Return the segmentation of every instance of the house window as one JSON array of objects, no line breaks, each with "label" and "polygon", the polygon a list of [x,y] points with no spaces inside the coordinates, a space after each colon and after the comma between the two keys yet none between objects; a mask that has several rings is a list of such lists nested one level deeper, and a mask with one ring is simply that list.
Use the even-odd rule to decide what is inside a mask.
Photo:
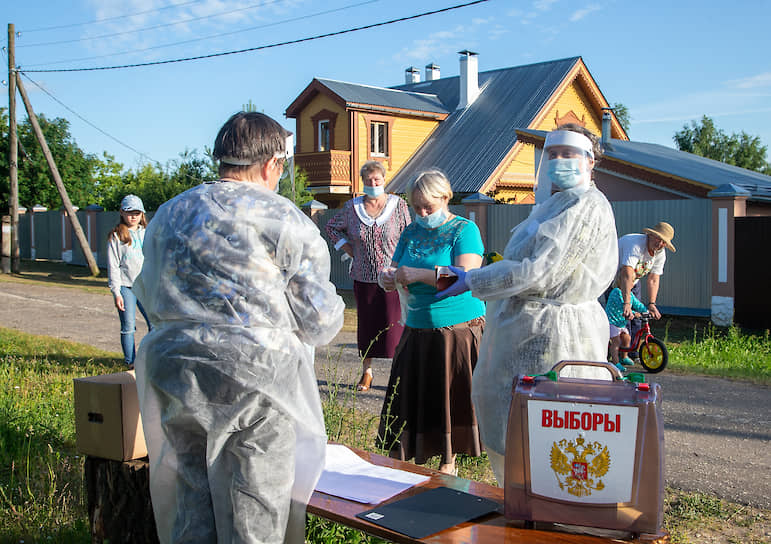
[{"label": "house window", "polygon": [[372,122],[370,125],[370,155],[373,156],[386,157],[388,153],[388,124],[385,122]]},{"label": "house window", "polygon": [[329,151],[331,146],[330,145],[330,120],[322,120],[318,122],[318,151]]}]

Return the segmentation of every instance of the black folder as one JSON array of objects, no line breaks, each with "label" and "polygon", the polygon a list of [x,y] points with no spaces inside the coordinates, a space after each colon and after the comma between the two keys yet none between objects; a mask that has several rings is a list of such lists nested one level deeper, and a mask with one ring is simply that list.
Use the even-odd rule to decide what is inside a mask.
[{"label": "black folder", "polygon": [[438,487],[389,504],[379,506],[370,510],[359,513],[357,517],[372,523],[417,539],[423,538],[456,525],[496,511],[502,506],[497,502],[446,487]]}]

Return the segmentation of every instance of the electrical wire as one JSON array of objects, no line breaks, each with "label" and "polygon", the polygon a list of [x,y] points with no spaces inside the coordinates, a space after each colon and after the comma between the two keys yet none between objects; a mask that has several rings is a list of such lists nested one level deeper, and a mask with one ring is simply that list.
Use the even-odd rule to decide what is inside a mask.
[{"label": "electrical wire", "polygon": [[23,30],[23,33],[31,33],[50,30],[54,30],[94,24],[99,24],[104,22],[132,17],[179,7],[201,2],[201,0],[191,0],[191,1],[160,7],[130,14],[121,15],[110,17],[79,23],[75,23],[55,26],[45,27]]},{"label": "electrical wire", "polygon": [[100,128],[65,104],[52,94],[46,89],[28,76],[22,72],[18,72],[39,89],[64,108],[90,126],[96,130],[122,146],[132,151],[141,157],[155,164],[161,165],[160,161],[156,161],[144,153],[136,149],[108,133]]},{"label": "electrical wire", "polygon": [[461,8],[483,3],[490,0],[473,0],[473,1],[413,15],[390,20],[309,37],[292,40],[266,45],[237,50],[190,57],[150,62],[110,66],[83,68],[55,69],[42,69],[24,70],[25,72],[34,73],[75,72],[112,70],[178,63],[244,53],[317,40],[324,38],[336,36],[420,18]]},{"label": "electrical wire", "polygon": [[[166,168],[161,162],[154,159],[148,155],[136,149],[108,133],[94,124],[72,109],[27,75],[22,73],[24,77],[52,99],[67,110],[87,124],[96,130],[119,144],[135,153],[140,157],[155,165],[162,171],[168,175],[168,172]],[[206,181],[186,172],[180,172],[183,176],[192,181],[199,183],[203,183]],[[28,154],[26,160],[30,160]],[[18,144],[22,145],[20,139]]]},{"label": "electrical wire", "polygon": [[66,40],[17,45],[17,48],[56,45],[110,38],[123,35],[169,27],[222,16],[257,8],[283,1],[284,0],[268,0],[263,2],[245,7],[206,16],[194,17],[169,23],[165,23],[153,26],[128,30],[126,31],[88,37]]},{"label": "electrical wire", "polygon": [[346,10],[352,8],[374,3],[381,0],[368,0],[365,1],[336,8],[274,22],[223,33],[215,34],[207,36],[139,49],[107,54],[56,61],[44,62],[26,65],[26,67],[46,66],[57,64],[117,56],[188,44],[201,41],[228,36],[251,31],[312,18],[319,16]]}]

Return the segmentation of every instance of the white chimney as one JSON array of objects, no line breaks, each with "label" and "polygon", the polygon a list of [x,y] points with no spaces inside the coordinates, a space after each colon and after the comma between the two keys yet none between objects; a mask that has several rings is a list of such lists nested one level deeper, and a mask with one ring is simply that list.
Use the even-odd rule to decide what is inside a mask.
[{"label": "white chimney", "polygon": [[440,67],[434,63],[432,63],[425,66],[425,81],[431,81],[440,79]]},{"label": "white chimney", "polygon": [[420,72],[415,66],[409,66],[405,71],[405,84],[420,83]]},{"label": "white chimney", "polygon": [[602,114],[601,137],[601,142],[604,146],[611,138],[611,134],[612,108],[602,108],[603,114]]},{"label": "white chimney", "polygon": [[479,95],[478,78],[478,54],[467,50],[460,51],[460,98],[457,109],[464,109],[473,103]]}]

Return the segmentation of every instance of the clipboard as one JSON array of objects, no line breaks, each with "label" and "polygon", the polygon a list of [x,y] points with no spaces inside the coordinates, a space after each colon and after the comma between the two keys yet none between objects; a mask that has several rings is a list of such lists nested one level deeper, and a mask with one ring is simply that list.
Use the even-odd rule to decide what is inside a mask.
[{"label": "clipboard", "polygon": [[420,539],[467,521],[474,519],[493,512],[499,511],[502,505],[494,501],[445,487],[438,487],[389,504],[384,505],[356,514],[358,518],[413,538]]}]

